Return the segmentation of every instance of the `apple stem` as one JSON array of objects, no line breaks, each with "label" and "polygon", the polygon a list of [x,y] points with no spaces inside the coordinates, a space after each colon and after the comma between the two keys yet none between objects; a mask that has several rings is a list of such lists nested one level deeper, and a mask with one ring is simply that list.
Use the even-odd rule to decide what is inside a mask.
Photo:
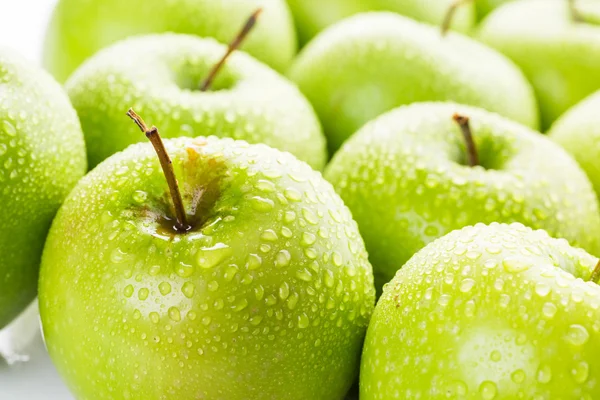
[{"label": "apple stem", "polygon": [[227,51],[217,64],[215,64],[204,81],[202,83],[200,87],[200,91],[207,91],[211,86],[218,73],[232,53],[239,48],[256,23],[263,10],[259,8],[248,18],[243,27],[233,41],[229,43]]},{"label": "apple stem", "polygon": [[589,281],[596,283],[600,280],[600,260],[599,260],[591,274]]},{"label": "apple stem", "polygon": [[574,0],[568,0],[568,5],[572,20],[579,23],[584,21],[584,19],[582,15],[579,11],[576,6],[576,1]]},{"label": "apple stem", "polygon": [[458,124],[461,130],[466,144],[469,166],[473,167],[479,165],[479,160],[477,150],[473,139],[469,118],[466,116],[455,113],[453,116],[453,120]]},{"label": "apple stem", "polygon": [[474,0],[454,0],[448,8],[445,15],[440,28],[440,32],[442,37],[446,36],[446,35],[450,29],[456,10],[461,6],[470,2]]},{"label": "apple stem", "polygon": [[189,231],[191,227],[187,222],[185,210],[177,179],[175,175],[171,160],[165,147],[157,128],[153,126],[149,129],[144,121],[132,108],[126,113],[138,126],[150,141],[155,149],[168,185],[173,203],[176,216],[176,221],[175,230],[180,233]]}]

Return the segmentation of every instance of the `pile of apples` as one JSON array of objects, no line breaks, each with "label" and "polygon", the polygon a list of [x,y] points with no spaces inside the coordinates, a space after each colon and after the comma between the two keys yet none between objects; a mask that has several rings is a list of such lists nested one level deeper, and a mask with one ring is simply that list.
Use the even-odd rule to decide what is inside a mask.
[{"label": "pile of apples", "polygon": [[60,0],[52,17],[45,43],[45,65],[54,77],[6,49],[0,52],[0,327],[6,327],[38,294],[43,332],[52,360],[77,400],[110,400],[365,399],[600,399],[600,244],[600,3],[596,0],[227,0]]}]

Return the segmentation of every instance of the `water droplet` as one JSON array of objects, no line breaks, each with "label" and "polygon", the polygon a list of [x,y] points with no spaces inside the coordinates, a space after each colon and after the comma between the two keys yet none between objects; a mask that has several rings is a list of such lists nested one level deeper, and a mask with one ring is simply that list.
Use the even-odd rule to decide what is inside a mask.
[{"label": "water droplet", "polygon": [[191,282],[185,282],[182,286],[182,293],[188,298],[192,298],[194,294],[195,290],[195,285]]},{"label": "water droplet", "polygon": [[550,366],[546,365],[543,365],[538,369],[536,378],[538,382],[543,383],[547,383],[551,381],[552,377],[552,372]]},{"label": "water droplet", "polygon": [[332,271],[330,270],[326,270],[325,273],[324,278],[324,282],[326,286],[330,288],[334,286],[334,275]]},{"label": "water droplet", "polygon": [[298,327],[302,329],[304,329],[308,327],[310,322],[308,317],[306,314],[302,314],[298,316]]},{"label": "water droplet", "polygon": [[238,312],[243,310],[248,306],[248,302],[247,299],[243,298],[234,304],[233,309],[234,311]]},{"label": "water droplet", "polygon": [[181,316],[180,311],[178,308],[174,307],[170,307],[168,311],[169,318],[174,321],[177,322],[181,320]]},{"label": "water droplet", "polygon": [[209,291],[213,292],[217,290],[219,287],[219,286],[218,282],[213,280],[214,281],[209,282],[207,286],[209,290]]},{"label": "water droplet", "polygon": [[467,279],[463,279],[460,285],[460,291],[464,293],[468,292],[472,289],[475,284],[475,282],[474,280],[470,278],[465,278]]},{"label": "water droplet", "polygon": [[312,280],[312,274],[309,270],[305,268],[306,269],[298,270],[296,273],[296,277],[301,280],[308,282]]},{"label": "water droplet", "polygon": [[262,262],[262,258],[259,256],[255,254],[249,254],[249,255],[246,262],[246,266],[247,270],[255,270],[259,268],[261,266]]},{"label": "water droplet", "polygon": [[150,267],[148,273],[152,276],[156,276],[160,273],[161,269],[160,265],[154,265]]},{"label": "water droplet", "polygon": [[297,293],[292,293],[287,300],[287,305],[290,310],[294,310],[296,306],[299,299],[299,297]]},{"label": "water droplet", "polygon": [[132,285],[127,285],[124,290],[124,293],[125,297],[130,298],[133,294],[134,293],[134,289]]},{"label": "water droplet", "polygon": [[277,254],[275,258],[275,265],[280,268],[288,266],[290,264],[291,258],[290,252],[286,250],[282,250],[277,253]]},{"label": "water droplet", "polygon": [[254,210],[261,212],[266,212],[271,211],[274,207],[274,203],[272,200],[258,196],[255,196],[251,198],[251,203]]},{"label": "water droplet", "polygon": [[571,373],[575,381],[580,384],[584,383],[588,378],[589,374],[589,368],[588,364],[584,361],[580,361],[576,363],[571,371]]},{"label": "water droplet", "polygon": [[271,242],[274,242],[278,240],[278,236],[277,235],[273,230],[269,229],[267,230],[266,230],[262,233],[261,238],[263,240]]},{"label": "water droplet", "polygon": [[497,362],[501,360],[501,354],[499,351],[495,350],[490,353],[490,359],[495,362]]},{"label": "water droplet", "polygon": [[182,262],[181,261],[176,270],[176,274],[181,277],[184,278],[190,277],[194,272],[194,267],[191,265],[186,264]]},{"label": "water droplet", "polygon": [[336,251],[335,250],[332,254],[332,261],[334,265],[338,267],[342,266],[343,262],[343,259],[340,253]]},{"label": "water droplet", "polygon": [[225,244],[219,243],[209,248],[205,248],[200,250],[197,257],[198,265],[202,268],[208,269],[214,267],[222,262],[232,254],[231,248]]},{"label": "water droplet", "polygon": [[296,220],[296,213],[293,211],[286,211],[285,215],[284,216],[284,220],[286,223],[290,223]]},{"label": "water droplet", "polygon": [[305,246],[309,246],[315,243],[316,239],[316,236],[313,234],[308,232],[304,232],[302,235],[301,241],[301,245]]},{"label": "water droplet", "polygon": [[144,301],[148,298],[149,294],[149,290],[146,288],[140,288],[138,292],[138,299]]},{"label": "water droplet", "polygon": [[526,376],[524,371],[520,369],[518,369],[511,374],[511,377],[512,381],[518,384],[522,383],[525,379]]},{"label": "water droplet", "polygon": [[536,284],[535,289],[535,293],[541,297],[545,297],[546,296],[550,293],[551,289],[551,287],[545,282],[541,281]]},{"label": "water droplet", "polygon": [[12,123],[7,120],[4,120],[2,126],[4,131],[8,136],[12,136],[12,137],[16,136],[17,131],[15,127]]},{"label": "water droplet", "polygon": [[542,309],[542,313],[545,317],[549,319],[553,318],[557,311],[557,307],[552,303],[548,302],[544,304]]},{"label": "water droplet", "polygon": [[304,207],[303,209],[302,207],[302,214],[305,220],[309,223],[313,225],[316,225],[319,221],[317,216],[308,208]]},{"label": "water droplet", "polygon": [[274,192],[275,191],[275,187],[274,183],[268,180],[262,180],[262,179],[258,181],[256,185],[255,185],[258,190],[268,193]]},{"label": "water droplet", "polygon": [[161,282],[158,287],[160,292],[163,296],[167,295],[170,293],[171,293],[172,288],[170,283],[168,282]]},{"label": "water droplet", "polygon": [[143,191],[137,190],[139,191],[135,191],[132,197],[134,201],[135,202],[140,204],[145,202],[147,198],[147,193]]},{"label": "water droplet", "polygon": [[522,272],[530,268],[532,264],[529,260],[521,258],[513,257],[506,257],[502,262],[505,270],[508,272],[515,273]]},{"label": "water droplet", "polygon": [[574,325],[569,326],[565,340],[575,346],[580,346],[584,344],[588,341],[589,337],[589,333],[585,327],[577,324],[572,324]]},{"label": "water droplet", "polygon": [[297,202],[302,200],[302,195],[299,191],[294,188],[289,188],[284,190],[284,196],[290,201],[292,201]]},{"label": "water droplet", "polygon": [[154,324],[158,324],[160,320],[160,317],[158,313],[156,312],[152,312],[148,315],[150,316],[150,319]]},{"label": "water droplet", "polygon": [[290,292],[289,289],[289,285],[285,282],[284,282],[280,285],[279,290],[279,296],[282,300],[286,300],[288,297]]},{"label": "water droplet", "polygon": [[490,381],[483,381],[479,387],[479,391],[482,397],[482,399],[487,400],[491,400],[495,398],[497,394],[497,388],[495,383]]},{"label": "water droplet", "polygon": [[232,281],[239,271],[239,269],[237,265],[233,264],[231,265],[230,265],[226,268],[224,273],[223,278],[228,282]]}]

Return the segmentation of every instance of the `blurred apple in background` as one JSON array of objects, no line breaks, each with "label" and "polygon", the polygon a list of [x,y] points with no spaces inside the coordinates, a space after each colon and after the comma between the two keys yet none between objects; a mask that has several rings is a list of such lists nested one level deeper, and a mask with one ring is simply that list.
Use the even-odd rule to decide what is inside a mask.
[{"label": "blurred apple in background", "polygon": [[279,71],[283,71],[288,67],[296,53],[296,37],[292,17],[285,0],[234,0],[230,1],[200,0],[60,0],[54,12],[47,34],[44,50],[44,61],[49,70],[61,81],[65,81],[74,70],[86,59],[102,48],[124,38],[147,33],[175,32],[215,38],[223,43],[228,43],[249,15],[258,8],[263,8],[261,22],[243,47],[249,53]]},{"label": "blurred apple in background", "polygon": [[520,70],[503,55],[466,36],[452,32],[442,35],[440,27],[424,24],[391,12],[374,12],[353,16],[333,25],[321,33],[304,48],[292,66],[289,75],[311,102],[322,122],[332,155],[345,140],[365,123],[381,114],[398,106],[419,101],[447,100],[478,106],[498,113],[532,127],[538,127],[538,112],[532,89]]}]

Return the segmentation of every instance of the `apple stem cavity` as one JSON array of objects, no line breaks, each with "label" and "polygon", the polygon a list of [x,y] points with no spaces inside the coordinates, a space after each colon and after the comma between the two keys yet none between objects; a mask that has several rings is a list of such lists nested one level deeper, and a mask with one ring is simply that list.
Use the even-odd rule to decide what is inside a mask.
[{"label": "apple stem cavity", "polygon": [[599,283],[600,277],[600,259],[599,259],[591,275],[589,280],[590,282]]},{"label": "apple stem cavity", "polygon": [[220,59],[218,63],[214,65],[208,75],[202,83],[200,87],[201,92],[209,90],[214,80],[223,66],[234,51],[238,49],[251,31],[255,25],[263,9],[259,8],[249,17],[240,31],[233,41],[229,43],[228,48],[224,56]]},{"label": "apple stem cavity", "polygon": [[451,27],[454,16],[457,10],[460,6],[464,5],[473,1],[474,0],[454,0],[448,8],[445,15],[440,27],[440,32],[442,37],[446,36]]},{"label": "apple stem cavity", "polygon": [[577,23],[584,22],[584,19],[582,15],[577,8],[576,4],[576,0],[567,0],[570,13],[572,20]]},{"label": "apple stem cavity", "polygon": [[174,227],[175,231],[179,233],[184,233],[190,230],[191,226],[188,224],[185,210],[183,203],[182,198],[177,179],[175,175],[171,160],[165,147],[157,128],[153,126],[149,129],[144,121],[132,108],[126,113],[138,126],[145,134],[152,144],[158,157],[169,188],[176,216],[176,223]]},{"label": "apple stem cavity", "polygon": [[467,150],[467,155],[469,166],[472,167],[479,165],[479,160],[477,150],[473,139],[469,118],[466,116],[455,113],[453,116],[453,120],[458,124],[461,130],[466,144]]}]

